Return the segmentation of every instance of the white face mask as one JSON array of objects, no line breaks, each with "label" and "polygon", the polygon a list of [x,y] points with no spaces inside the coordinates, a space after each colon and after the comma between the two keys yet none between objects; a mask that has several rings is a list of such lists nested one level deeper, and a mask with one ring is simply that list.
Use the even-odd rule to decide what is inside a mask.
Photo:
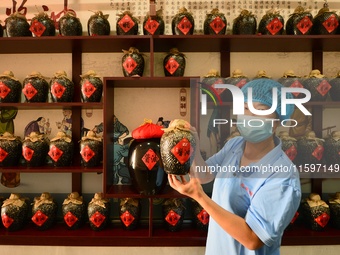
[{"label": "white face mask", "polygon": [[264,118],[255,116],[243,115],[238,115],[237,118],[237,127],[242,137],[247,141],[253,143],[258,143],[263,141],[270,137],[273,133],[273,126],[272,128],[273,122],[267,119],[270,119],[268,118]]}]

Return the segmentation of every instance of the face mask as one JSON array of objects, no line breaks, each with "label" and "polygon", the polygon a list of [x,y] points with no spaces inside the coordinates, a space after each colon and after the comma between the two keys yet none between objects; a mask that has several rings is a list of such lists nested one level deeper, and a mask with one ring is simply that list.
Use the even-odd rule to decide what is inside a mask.
[{"label": "face mask", "polygon": [[238,115],[237,118],[237,127],[242,137],[247,141],[253,143],[258,143],[263,141],[270,137],[273,133],[272,121],[266,119],[268,119],[269,118],[264,118],[246,115]]}]

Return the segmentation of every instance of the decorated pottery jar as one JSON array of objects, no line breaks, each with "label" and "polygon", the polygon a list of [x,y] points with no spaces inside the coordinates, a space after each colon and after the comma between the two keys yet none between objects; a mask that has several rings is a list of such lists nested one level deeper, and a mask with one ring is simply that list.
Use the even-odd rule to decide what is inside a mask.
[{"label": "decorated pottery jar", "polygon": [[19,80],[15,78],[13,72],[11,71],[5,71],[4,73],[0,75],[0,103],[17,103],[21,101],[21,94],[22,86]]},{"label": "decorated pottery jar", "polygon": [[166,183],[167,177],[163,169],[163,165],[160,152],[160,138],[164,132],[159,125],[153,124],[151,120],[145,120],[143,125],[132,131],[132,136],[134,139],[130,145],[128,156],[128,168],[133,186],[140,194],[151,195],[160,193],[163,189]]},{"label": "decorated pottery jar", "polygon": [[304,79],[303,84],[304,88],[305,88],[310,91],[311,95],[311,97],[310,101],[326,101],[329,95],[329,91],[331,88],[329,81],[319,70],[316,69],[311,71],[308,77]]},{"label": "decorated pottery jar", "polygon": [[191,35],[194,33],[195,23],[193,15],[184,7],[183,6],[173,18],[171,24],[172,30],[172,34],[175,35]]},{"label": "decorated pottery jar", "polygon": [[289,136],[289,133],[286,131],[281,131],[278,135],[278,136],[281,140],[282,144],[282,149],[288,157],[294,163],[297,155],[297,140],[294,138]]},{"label": "decorated pottery jar", "polygon": [[48,98],[49,89],[49,85],[47,81],[46,82],[46,77],[42,76],[43,75],[39,72],[33,72],[23,80],[23,87],[22,91],[25,96],[26,102],[46,102]]},{"label": "decorated pottery jar", "polygon": [[51,79],[50,84],[50,91],[51,97],[53,102],[71,102],[73,101],[74,89],[74,84],[67,76],[66,72],[64,71],[57,71]]},{"label": "decorated pottery jar", "polygon": [[103,83],[99,76],[97,76],[96,72],[92,70],[91,70],[86,73],[80,76],[81,78],[80,82],[81,94],[81,98],[83,102],[100,102],[102,97],[103,89]]},{"label": "decorated pottery jar", "polygon": [[[243,74],[242,70],[238,69],[235,69],[232,73],[230,77],[225,78],[224,81],[225,84],[229,84],[237,86],[238,88],[242,88],[245,84],[249,82],[251,80],[244,74]],[[220,89],[220,94],[222,102],[231,102],[232,100],[232,96],[231,92],[227,89]]]},{"label": "decorated pottery jar", "polygon": [[105,16],[102,11],[96,11],[89,19],[87,23],[88,33],[89,36],[95,36],[110,35],[111,29],[110,23],[108,22],[109,14],[105,14]]},{"label": "decorated pottery jar", "polygon": [[249,10],[243,9],[237,17],[233,20],[232,33],[233,34],[239,35],[242,34],[256,34],[257,28],[257,20],[255,15],[251,12]]},{"label": "decorated pottery jar", "polygon": [[211,12],[207,14],[205,19],[204,21],[204,25],[203,30],[205,35],[223,35],[226,33],[227,25],[227,20],[225,16],[225,14],[220,12],[219,9],[216,8],[211,11]]},{"label": "decorated pottery jar", "polygon": [[205,209],[196,201],[192,199],[192,214],[194,226],[198,229],[205,231],[209,230],[208,229],[209,223],[209,215]]},{"label": "decorated pottery jar", "polygon": [[284,30],[284,19],[279,10],[271,9],[266,11],[266,13],[261,19],[259,23],[258,29],[258,33],[264,35],[282,35]]},{"label": "decorated pottery jar", "polygon": [[70,166],[72,163],[73,158],[74,146],[72,139],[63,132],[61,132],[61,131],[57,133],[56,137],[50,140],[49,150],[48,154],[51,160],[52,160],[53,166],[58,167]]},{"label": "decorated pottery jar", "polygon": [[328,223],[330,218],[330,211],[329,207],[326,202],[322,201],[320,195],[319,195],[315,193],[311,193],[308,198],[302,200],[301,203],[300,208],[301,216],[307,228],[308,228],[315,231],[320,231],[324,230]]},{"label": "decorated pottery jar", "polygon": [[324,146],[324,155],[325,161],[329,166],[332,165],[335,167],[340,165],[340,131],[333,131],[329,137],[325,139]]},{"label": "decorated pottery jar", "polygon": [[124,77],[138,76],[142,77],[144,72],[145,62],[144,57],[142,53],[140,53],[138,49],[134,47],[130,47],[129,50],[123,50],[123,54],[121,62],[122,64],[122,69]]},{"label": "decorated pottery jar", "polygon": [[87,210],[87,212],[91,229],[97,231],[103,230],[105,228],[110,224],[110,211],[111,207],[109,199],[104,198],[102,193],[95,193],[94,197],[92,199],[88,205]]},{"label": "decorated pottery jar", "polygon": [[324,139],[317,138],[314,131],[310,131],[302,138],[298,139],[297,144],[297,151],[296,160],[297,164],[303,165],[307,164],[309,165],[324,164]]},{"label": "decorated pottery jar", "polygon": [[152,17],[148,14],[144,19],[143,24],[143,34],[146,35],[164,35],[165,25],[163,17],[162,9],[156,11],[156,16]]},{"label": "decorated pottery jar", "polygon": [[83,199],[82,195],[81,197],[78,192],[73,192],[68,195],[68,196],[64,201],[62,205],[62,213],[64,221],[65,224],[67,229],[74,230],[79,228],[83,225],[86,220],[87,215],[86,214],[86,208],[87,208],[83,200]]},{"label": "decorated pottery jar", "polygon": [[167,129],[165,129],[160,141],[161,157],[164,167],[164,171],[169,174],[182,175],[186,175],[189,171],[195,154],[196,146],[196,141],[193,135],[190,131],[190,124],[182,119],[177,119],[172,121]]},{"label": "decorated pottery jar", "polygon": [[37,229],[42,230],[46,230],[50,228],[55,222],[57,217],[57,211],[58,207],[57,204],[53,198],[48,192],[43,192],[40,197],[35,197],[34,200],[32,210],[32,215],[31,219],[32,221],[35,225]]},{"label": "decorated pottery jar", "polygon": [[123,13],[118,15],[119,17],[116,24],[116,31],[117,35],[136,35],[138,34],[139,26],[139,22],[137,18],[129,11],[124,11]]},{"label": "decorated pottery jar", "polygon": [[16,166],[19,164],[22,152],[22,142],[20,138],[20,137],[15,136],[8,132],[6,132],[1,135],[0,136],[0,166],[3,167],[9,167]]},{"label": "decorated pottery jar", "polygon": [[121,223],[123,228],[127,230],[133,230],[137,228],[139,224],[141,213],[141,206],[140,199],[130,198],[124,198],[120,200],[120,215],[119,215]]},{"label": "decorated pottery jar", "polygon": [[340,101],[340,71],[339,71],[336,76],[336,77],[331,79],[329,82],[330,86],[331,84],[331,89],[329,91],[330,96],[333,101]]},{"label": "decorated pottery jar", "polygon": [[32,35],[31,31],[30,30],[30,26],[25,15],[24,15],[19,12],[13,12],[7,19],[6,17],[5,23],[6,33],[8,37],[31,37]]},{"label": "decorated pottery jar", "polygon": [[186,63],[185,55],[182,53],[176,48],[172,48],[168,54],[165,57],[163,61],[163,67],[165,76],[171,76],[178,77],[183,76],[185,71]]},{"label": "decorated pottery jar", "polygon": [[26,136],[22,144],[22,155],[24,159],[26,165],[30,167],[35,167],[42,166],[46,164],[49,148],[49,144],[48,140],[44,137],[44,135],[36,133],[37,132],[31,132],[29,136]]},{"label": "decorated pottery jar", "polygon": [[336,228],[339,229],[340,229],[340,192],[336,192],[334,196],[330,197],[328,203],[330,210],[330,222],[331,226]]},{"label": "decorated pottery jar", "polygon": [[103,144],[102,139],[101,137],[97,137],[96,133],[92,131],[89,131],[86,136],[82,137],[80,143],[81,165],[84,167],[95,167],[100,165],[102,161],[103,157]]},{"label": "decorated pottery jar", "polygon": [[33,37],[50,36],[55,36],[56,32],[55,24],[52,18],[50,18],[48,14],[46,12],[42,11],[37,14],[31,19],[30,26],[30,30],[32,33]]},{"label": "decorated pottery jar", "polygon": [[294,12],[290,15],[286,23],[286,34],[289,35],[307,35],[311,34],[313,23],[313,17],[310,11],[306,10],[300,5],[295,8]]},{"label": "decorated pottery jar", "polygon": [[313,19],[312,34],[319,35],[331,35],[336,34],[338,33],[337,29],[339,28],[339,18],[336,12],[329,9],[328,3],[326,0],[323,5],[323,6],[314,17]]},{"label": "decorated pottery jar", "polygon": [[27,201],[27,199],[23,198],[18,194],[12,193],[9,198],[3,201],[3,203],[1,207],[1,215],[2,223],[5,228],[10,231],[16,231],[22,228],[27,221],[28,219],[28,213],[29,207]]},{"label": "decorated pottery jar", "polygon": [[83,31],[83,29],[82,24],[80,20],[76,15],[76,14],[73,10],[69,10],[63,13],[65,14],[60,18],[58,22],[59,28],[59,34],[62,36],[81,36]]},{"label": "decorated pottery jar", "polygon": [[[295,74],[293,70],[288,70],[286,71],[285,71],[282,77],[278,79],[278,82],[284,86],[284,87],[297,88],[304,88],[303,85],[303,78]],[[295,92],[291,94],[296,98],[302,98],[306,96],[303,93]]]},{"label": "decorated pottery jar", "polygon": [[230,101],[231,99],[231,94],[229,90],[225,91],[230,93],[224,93],[225,89],[217,88],[216,88],[215,84],[226,84],[225,79],[221,77],[218,71],[214,69],[211,69],[208,73],[201,78],[201,83],[200,81],[202,93],[207,95],[207,101],[209,102],[213,102],[216,104],[221,102],[222,98],[222,94],[229,94],[224,96],[224,101]]},{"label": "decorated pottery jar", "polygon": [[178,198],[169,198],[164,201],[162,205],[163,221],[166,230],[173,232],[175,232],[181,230],[183,225],[184,216],[186,209],[184,205],[182,200]]}]

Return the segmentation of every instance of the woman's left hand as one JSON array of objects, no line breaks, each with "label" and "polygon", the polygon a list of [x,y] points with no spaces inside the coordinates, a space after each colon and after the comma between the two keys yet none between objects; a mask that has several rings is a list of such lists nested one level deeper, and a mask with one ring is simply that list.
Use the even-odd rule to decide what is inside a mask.
[{"label": "woman's left hand", "polygon": [[180,193],[196,200],[198,200],[204,193],[203,189],[198,179],[189,175],[189,180],[185,180],[185,176],[181,175],[175,175],[169,174],[168,177],[169,183],[172,188],[176,190]]}]

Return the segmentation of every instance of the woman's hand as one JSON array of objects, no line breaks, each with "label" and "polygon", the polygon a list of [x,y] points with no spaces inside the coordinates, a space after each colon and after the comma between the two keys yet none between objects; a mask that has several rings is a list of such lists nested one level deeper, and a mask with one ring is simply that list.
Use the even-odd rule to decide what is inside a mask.
[{"label": "woman's hand", "polygon": [[196,178],[189,175],[189,180],[185,180],[185,176],[181,175],[175,175],[169,174],[168,177],[169,183],[171,187],[180,193],[187,196],[197,200],[204,194],[204,192],[199,180]]}]

